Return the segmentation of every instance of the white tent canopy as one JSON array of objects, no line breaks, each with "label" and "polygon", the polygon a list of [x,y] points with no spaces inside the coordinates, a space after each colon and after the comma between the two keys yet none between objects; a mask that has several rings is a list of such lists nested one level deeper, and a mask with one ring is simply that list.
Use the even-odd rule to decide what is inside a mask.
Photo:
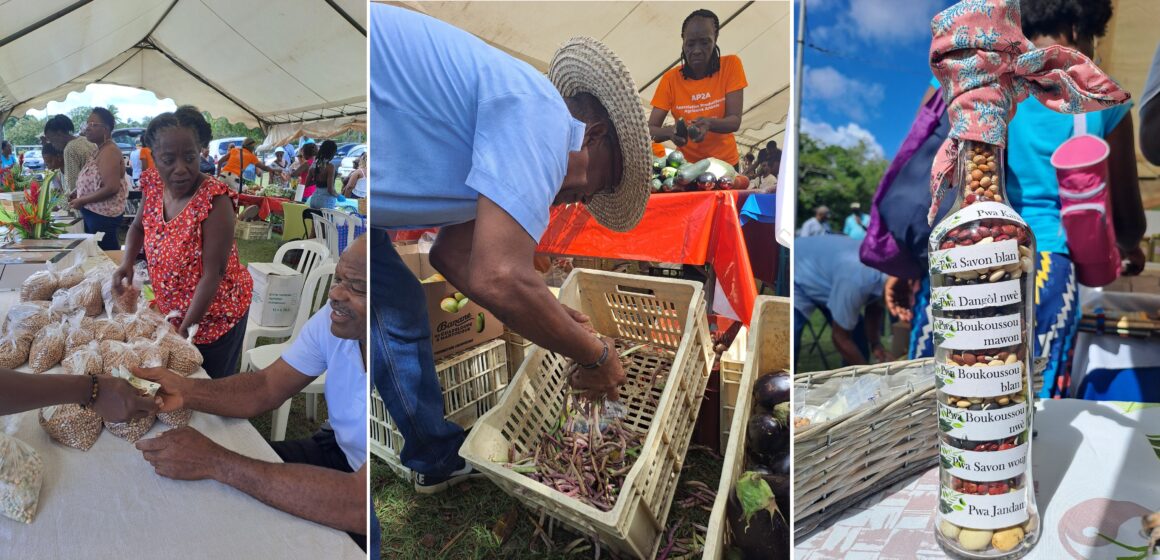
[{"label": "white tent canopy", "polygon": [[266,129],[277,124],[319,121],[355,116],[365,130],[366,100],[366,4],[358,0],[281,0],[273,3],[256,0],[47,0],[0,3],[0,122],[11,114],[39,108],[95,83],[107,83],[149,90],[161,98],[172,98],[178,105],[192,104],[216,116]]},{"label": "white tent canopy", "polygon": [[680,63],[680,28],[687,14],[704,7],[716,13],[722,23],[718,43],[723,54],[738,54],[743,61],[749,86],[744,91],[745,100],[741,129],[736,136],[738,142],[748,147],[763,146],[767,141],[783,137],[789,108],[791,64],[791,3],[787,1],[759,2],[471,2],[392,2],[440,19],[474,34],[491,44],[545,72],[555,50],[568,38],[578,35],[594,37],[608,45],[627,65],[638,87],[642,103],[648,108],[662,73]]}]

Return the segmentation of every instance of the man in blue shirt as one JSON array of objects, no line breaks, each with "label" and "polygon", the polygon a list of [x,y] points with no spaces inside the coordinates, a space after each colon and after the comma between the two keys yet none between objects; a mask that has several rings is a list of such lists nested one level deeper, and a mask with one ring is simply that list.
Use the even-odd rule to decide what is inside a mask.
[{"label": "man in blue shirt", "polygon": [[132,170],[131,177],[135,185],[139,181],[142,171],[141,153],[142,147],[142,142],[137,141],[134,148],[129,157]]},{"label": "man in blue shirt", "polygon": [[272,446],[285,463],[270,463],[246,457],[224,448],[190,427],[172,429],[152,438],[138,441],[136,446],[161,476],[182,480],[212,479],[236,488],[279,510],[347,532],[365,549],[367,514],[367,397],[366,328],[367,306],[366,238],[362,236],[343,253],[338,262],[327,305],[321,308],[307,323],[278,360],[261,371],[218,379],[184,378],[164,368],[133,370],[139,377],[161,383],[162,412],[185,408],[229,417],[249,418],[274,410],[326,372],[324,393],[330,425],[307,440],[271,442]]},{"label": "man in blue shirt", "polygon": [[799,237],[805,237],[825,235],[832,232],[828,223],[831,216],[829,208],[825,206],[819,206],[815,211],[815,216],[805,221],[799,231]]},{"label": "man in blue shirt", "polygon": [[837,235],[822,235],[801,238],[795,241],[794,281],[795,333],[795,348],[800,348],[801,335],[805,325],[815,310],[821,310],[830,322],[833,342],[846,365],[867,364],[871,356],[879,362],[890,361],[880,340],[884,314],[882,300],[886,275],[861,263],[859,256],[860,241]]},{"label": "man in blue shirt", "polygon": [[868,214],[861,212],[861,207],[859,202],[853,202],[850,207],[851,211],[844,224],[843,233],[850,238],[861,241],[866,236],[870,218]]},{"label": "man in blue shirt", "polygon": [[540,346],[572,358],[582,365],[571,384],[596,396],[613,395],[626,378],[607,338],[594,336],[587,317],[558,303],[533,267],[535,249],[548,224],[552,204],[582,203],[598,223],[617,231],[628,231],[639,221],[647,201],[651,169],[647,121],[642,103],[623,64],[602,44],[587,38],[571,39],[556,53],[547,76],[452,25],[416,12],[375,3],[370,6],[370,124],[374,141],[370,196],[373,257],[372,337],[375,385],[406,442],[400,461],[416,473],[416,492],[434,493],[476,474],[457,453],[464,439],[463,429],[443,418],[442,394],[436,377],[424,296],[419,283],[394,250],[385,229],[442,228],[430,254],[430,262],[452,285],[494,314],[501,322]]}]

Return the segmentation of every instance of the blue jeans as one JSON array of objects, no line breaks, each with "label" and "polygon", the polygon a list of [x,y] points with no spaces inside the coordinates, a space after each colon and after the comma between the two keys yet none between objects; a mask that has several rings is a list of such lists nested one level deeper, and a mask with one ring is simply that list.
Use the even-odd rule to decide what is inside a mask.
[{"label": "blue jeans", "polygon": [[402,464],[416,472],[435,477],[444,476],[464,467],[465,461],[457,454],[465,438],[463,429],[444,418],[444,400],[435,369],[425,297],[420,283],[399,257],[384,229],[373,229],[370,233],[371,265],[371,336],[373,381],[391,417],[396,423],[405,441],[401,456]]},{"label": "blue jeans", "polygon": [[331,196],[327,190],[323,188],[318,188],[309,199],[308,203],[310,208],[319,209],[332,209],[336,208],[338,197]]},{"label": "blue jeans", "polygon": [[120,249],[120,243],[118,239],[118,231],[121,221],[121,217],[108,217],[89,210],[86,208],[81,208],[85,232],[91,234],[100,232],[104,232],[104,236],[98,245],[102,250],[116,250]]}]

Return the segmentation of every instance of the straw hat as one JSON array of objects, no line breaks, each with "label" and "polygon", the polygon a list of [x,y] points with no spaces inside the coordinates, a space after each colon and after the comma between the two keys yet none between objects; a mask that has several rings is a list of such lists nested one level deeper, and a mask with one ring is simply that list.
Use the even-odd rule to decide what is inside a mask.
[{"label": "straw hat", "polygon": [[569,97],[584,92],[594,95],[606,109],[616,130],[622,152],[623,168],[622,179],[614,193],[594,195],[587,204],[587,209],[600,224],[614,231],[627,231],[635,227],[642,217],[650,193],[651,165],[650,141],[646,116],[633,80],[623,62],[605,45],[594,39],[586,37],[575,37],[564,43],[554,55],[547,76],[564,97]]}]

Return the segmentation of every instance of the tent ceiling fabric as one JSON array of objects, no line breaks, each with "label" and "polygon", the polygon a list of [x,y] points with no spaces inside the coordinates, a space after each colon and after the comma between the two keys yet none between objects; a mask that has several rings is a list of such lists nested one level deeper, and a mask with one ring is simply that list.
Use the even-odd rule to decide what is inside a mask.
[{"label": "tent ceiling fabric", "polygon": [[[1142,94],[1154,54],[1160,41],[1160,3],[1155,0],[1114,0],[1113,18],[1109,24],[1106,36],[1099,41],[1097,53],[1101,66],[1137,99]],[[1139,153],[1137,144],[1138,171],[1141,177],[1156,178],[1160,170],[1146,162]],[[1139,126],[1138,106],[1133,109],[1134,125]]]},{"label": "tent ceiling fabric", "polygon": [[762,2],[708,2],[693,4],[682,2],[472,2],[402,2],[398,4],[443,20],[474,34],[544,72],[557,47],[571,36],[586,35],[602,40],[626,63],[639,89],[642,103],[649,106],[661,74],[678,63],[681,49],[680,27],[687,15],[695,9],[706,8],[717,14],[723,25],[718,42],[723,54],[738,54],[743,61],[749,85],[745,90],[745,104],[741,129],[737,135],[738,142],[750,146],[778,137],[784,129],[789,107],[791,69],[790,45],[792,28],[790,1],[766,1]]},{"label": "tent ceiling fabric", "polygon": [[[366,16],[365,4],[357,0],[333,0],[336,8],[322,0],[284,0],[277,2],[242,0],[58,0],[21,3],[19,10],[9,4],[0,23],[0,60],[0,104],[0,112],[10,109],[16,114],[45,105],[93,83],[109,83],[148,90],[181,104],[193,104],[216,115],[254,126],[356,115],[365,120]],[[15,34],[73,4],[80,6],[14,40],[8,40]]]}]

